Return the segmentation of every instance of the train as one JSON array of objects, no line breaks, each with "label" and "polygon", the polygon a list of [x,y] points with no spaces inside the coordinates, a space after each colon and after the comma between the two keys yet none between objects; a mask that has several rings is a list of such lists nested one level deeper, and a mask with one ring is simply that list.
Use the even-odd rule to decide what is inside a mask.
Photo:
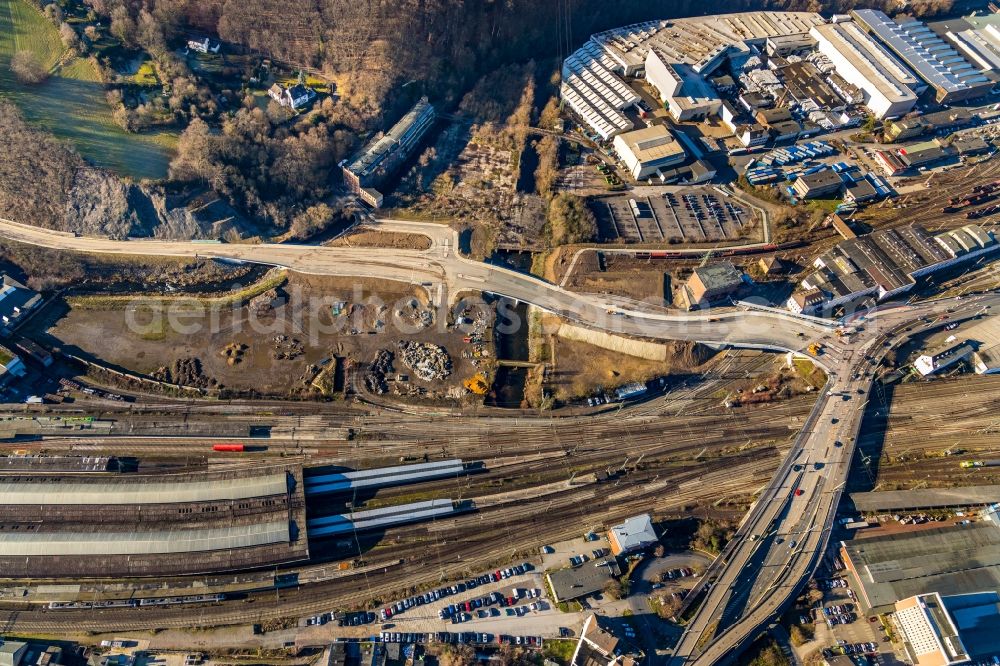
[{"label": "train", "polygon": [[48,604],[49,610],[78,610],[112,608],[128,608],[152,606],[160,606],[220,602],[226,600],[226,595],[222,593],[212,594],[190,595],[170,597],[92,601],[62,602],[53,601]]},{"label": "train", "polygon": [[960,467],[968,469],[969,468],[994,467],[1000,466],[1000,460],[988,460],[984,461],[980,460],[974,461],[964,461],[960,463]]},{"label": "train", "polygon": [[246,448],[244,444],[240,443],[218,443],[213,445],[213,451],[220,452],[245,452]]},{"label": "train", "polygon": [[[712,257],[727,257],[772,252],[800,247],[805,244],[800,241],[793,241],[779,244],[772,243],[759,245],[754,247],[710,250]],[[693,254],[689,252],[667,251],[649,250],[651,251],[635,251],[634,256],[638,259],[699,259],[702,255]]]}]

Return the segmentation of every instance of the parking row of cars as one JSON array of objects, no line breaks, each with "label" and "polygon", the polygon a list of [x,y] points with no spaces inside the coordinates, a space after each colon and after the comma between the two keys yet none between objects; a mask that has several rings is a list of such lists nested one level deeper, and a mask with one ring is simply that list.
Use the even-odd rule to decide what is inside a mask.
[{"label": "parking row of cars", "polygon": [[683,567],[684,568],[668,570],[664,575],[665,580],[670,580],[693,576],[694,572],[691,568]]},{"label": "parking row of cars", "polygon": [[839,578],[834,578],[830,579],[822,579],[817,581],[820,590],[829,590],[837,588],[845,588],[849,586],[846,580]]},{"label": "parking row of cars", "polygon": [[[502,607],[513,607],[519,599],[529,599],[541,597],[541,590],[534,588],[524,589],[514,588],[509,596],[505,596],[498,591],[494,591],[484,596],[457,603],[451,604],[439,610],[439,617],[442,621],[451,619],[453,623],[465,621],[472,618],[464,618],[475,610],[481,618],[487,616],[483,612],[486,608],[494,605]],[[497,611],[496,615],[500,614],[498,609],[493,608]]]},{"label": "parking row of cars", "polygon": [[335,620],[338,626],[360,626],[373,623],[379,618],[375,613],[363,611],[362,612],[342,614],[340,613],[324,613],[307,618],[306,623],[307,626],[323,625]]},{"label": "parking row of cars", "polygon": [[876,642],[856,643],[848,643],[842,640],[838,645],[831,648],[827,648],[822,651],[825,658],[829,658],[835,655],[840,654],[854,655],[871,654],[878,651],[878,646]]},{"label": "parking row of cars", "polygon": [[[379,615],[383,622],[412,608],[432,603],[448,596],[455,595],[491,582],[497,582],[532,571],[534,568],[532,564],[525,562],[524,563],[478,576],[453,585],[410,597],[401,601],[393,603],[380,610]],[[472,607],[463,610],[471,613]]]},{"label": "parking row of cars", "polygon": [[418,644],[427,643],[468,644],[476,645],[505,644],[541,648],[543,644],[543,638],[536,636],[524,636],[498,635],[482,632],[444,632],[414,633],[392,632],[384,631],[378,636],[372,638],[372,640],[387,643],[413,643]]}]

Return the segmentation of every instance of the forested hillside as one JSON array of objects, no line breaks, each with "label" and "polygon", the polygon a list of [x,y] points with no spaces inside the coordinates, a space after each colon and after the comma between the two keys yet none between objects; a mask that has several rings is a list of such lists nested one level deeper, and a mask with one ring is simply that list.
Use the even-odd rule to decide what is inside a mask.
[{"label": "forested hillside", "polygon": [[[858,4],[887,7],[898,3],[890,0],[757,0],[292,0],[87,0],[96,9],[128,28],[139,29],[150,15],[170,32],[187,26],[217,33],[225,40],[268,53],[274,57],[312,67],[339,78],[343,93],[354,102],[382,102],[394,85],[410,80],[427,81],[427,91],[438,97],[457,97],[477,76],[501,64],[562,55],[575,48],[592,32],[638,20],[765,8],[775,9],[841,11]],[[909,8],[915,13],[936,12],[951,5],[951,0],[915,0]]]}]

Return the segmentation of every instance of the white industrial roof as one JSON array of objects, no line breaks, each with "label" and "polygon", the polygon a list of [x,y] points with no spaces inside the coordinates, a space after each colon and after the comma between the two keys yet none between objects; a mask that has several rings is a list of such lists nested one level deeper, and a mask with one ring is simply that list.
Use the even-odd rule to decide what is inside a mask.
[{"label": "white industrial roof", "polygon": [[0,556],[16,557],[73,555],[86,556],[131,555],[143,555],[196,552],[257,546],[290,541],[288,521],[274,522],[217,528],[187,529],[124,533],[106,532],[0,532]]},{"label": "white industrial roof", "polygon": [[667,62],[689,66],[698,74],[706,74],[716,60],[730,49],[746,51],[745,41],[761,41],[768,38],[808,33],[810,27],[823,22],[819,14],[808,12],[748,12],[724,15],[644,22],[599,33],[563,62],[560,97],[594,131],[604,139],[632,129],[634,124],[621,112],[639,100],[638,95],[615,72],[629,73],[643,66],[648,51],[654,47],[663,50]]},{"label": "white industrial roof", "polygon": [[957,52],[921,22],[914,20],[898,23],[879,10],[863,9],[854,11],[854,16],[865,24],[874,35],[899,55],[924,80],[936,89],[948,92],[962,91],[975,86],[990,84],[989,80],[973,67]]},{"label": "white industrial roof", "polygon": [[961,50],[969,58],[983,70],[995,70],[1000,69],[1000,32],[995,24],[989,24],[981,29],[972,29],[955,32],[949,31],[947,35]]},{"label": "white industrial roof", "polygon": [[21,505],[106,505],[184,503],[230,500],[285,494],[288,488],[286,473],[277,473],[259,477],[224,479],[201,481],[105,483],[101,484],[73,482],[61,483],[48,481],[38,482],[0,482],[0,504]]},{"label": "white industrial roof", "polygon": [[761,41],[774,37],[808,33],[812,26],[822,23],[823,19],[815,12],[765,12],[726,13],[718,15],[646,22],[622,27],[595,34],[592,39],[603,46],[613,58],[623,66],[641,66],[651,46],[660,47],[669,53],[674,62],[689,64],[699,71],[727,48],[745,49],[745,41]]},{"label": "white industrial roof", "polygon": [[902,102],[916,99],[916,95],[909,87],[918,83],[916,77],[891,54],[851,21],[839,22],[841,23],[820,25],[812,29],[814,33],[821,42],[825,41],[844,58],[870,83],[887,99],[893,102]]}]

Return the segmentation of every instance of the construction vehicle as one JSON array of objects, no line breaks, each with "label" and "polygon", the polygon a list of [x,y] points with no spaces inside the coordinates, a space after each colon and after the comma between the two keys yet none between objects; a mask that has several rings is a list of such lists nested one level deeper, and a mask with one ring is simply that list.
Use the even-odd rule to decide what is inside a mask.
[{"label": "construction vehicle", "polygon": [[964,461],[960,463],[960,467],[968,469],[969,468],[977,468],[985,466],[982,461]]},{"label": "construction vehicle", "polygon": [[818,356],[823,353],[824,345],[817,342],[812,342],[808,347],[808,353],[814,356]]}]

